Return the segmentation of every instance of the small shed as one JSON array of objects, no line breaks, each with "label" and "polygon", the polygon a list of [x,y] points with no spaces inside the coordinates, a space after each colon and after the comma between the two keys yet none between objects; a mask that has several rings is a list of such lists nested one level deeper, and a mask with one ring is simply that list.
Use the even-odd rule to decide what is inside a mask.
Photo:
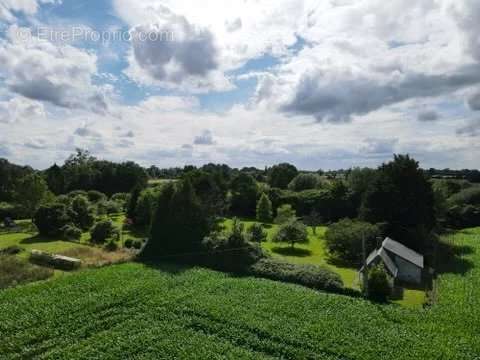
[{"label": "small shed", "polygon": [[[387,237],[383,242],[381,247],[373,251],[368,257],[366,263],[368,268],[381,262],[393,278],[409,283],[420,284],[422,281],[422,275],[424,267],[424,257],[420,254],[407,247],[402,244]],[[363,268],[359,271],[363,271]]]}]

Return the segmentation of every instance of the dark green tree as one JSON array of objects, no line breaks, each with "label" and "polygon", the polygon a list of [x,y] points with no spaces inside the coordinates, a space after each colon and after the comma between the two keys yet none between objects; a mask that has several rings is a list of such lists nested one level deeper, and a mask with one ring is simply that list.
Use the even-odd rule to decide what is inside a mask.
[{"label": "dark green tree", "polygon": [[87,230],[94,224],[95,218],[94,213],[94,209],[92,208],[90,203],[86,197],[82,195],[78,195],[72,200],[71,207],[71,211],[70,216],[77,227],[78,226],[80,229]]},{"label": "dark green tree", "polygon": [[285,223],[281,225],[279,229],[272,239],[273,242],[284,243],[289,243],[293,250],[295,243],[308,243],[308,235],[306,227],[304,224],[294,218],[292,218]]},{"label": "dark green tree", "polygon": [[40,205],[47,197],[49,192],[48,187],[43,177],[37,174],[30,174],[20,179],[16,187],[15,192],[15,199],[18,204],[23,208],[25,212],[28,216],[32,217]]},{"label": "dark green tree", "polygon": [[272,204],[270,200],[266,194],[264,193],[263,192],[257,204],[256,212],[256,216],[257,220],[263,223],[270,223],[272,220]]},{"label": "dark green tree", "polygon": [[318,187],[320,183],[320,179],[318,175],[317,174],[307,173],[302,173],[298,175],[289,183],[288,187],[290,190],[297,191],[302,191],[307,190],[314,189]]},{"label": "dark green tree", "polygon": [[195,252],[201,250],[201,243],[204,238],[209,232],[209,220],[202,207],[196,195],[192,185],[188,180],[178,182],[175,187],[173,184],[166,185],[162,190],[158,198],[157,209],[152,223],[150,239],[143,252],[143,257],[154,259],[161,257],[163,255],[172,255]]},{"label": "dark green tree", "polygon": [[275,223],[278,224],[283,224],[288,222],[293,219],[294,221],[297,217],[296,212],[292,207],[291,205],[287,204],[284,205],[280,206],[277,210],[277,215],[275,219]]},{"label": "dark green tree", "polygon": [[387,223],[386,231],[389,236],[411,248],[418,251],[424,251],[429,239],[425,235],[435,226],[435,211],[434,196],[431,183],[425,174],[420,168],[418,162],[406,155],[395,155],[393,161],[382,165],[378,170],[378,174],[367,191],[363,200],[361,211],[361,218],[372,223]]},{"label": "dark green tree", "polygon": [[135,214],[136,211],[138,200],[142,191],[142,187],[140,186],[135,186],[132,191],[129,198],[127,206],[126,214],[127,218],[131,219],[135,222],[136,212]]},{"label": "dark green tree", "polygon": [[40,235],[48,237],[56,237],[62,235],[62,228],[66,225],[71,221],[67,213],[67,207],[63,204],[50,204],[41,206],[35,213],[33,221],[36,226],[38,230]]},{"label": "dark green tree", "polygon": [[257,183],[253,177],[244,173],[240,173],[232,180],[231,187],[230,212],[237,216],[254,216],[255,214],[258,189]]},{"label": "dark green tree", "polygon": [[351,264],[355,266],[361,264],[362,260],[362,241],[365,240],[367,256],[376,246],[377,239],[381,234],[378,227],[369,223],[348,219],[344,219],[329,226],[325,234],[326,246],[331,257],[337,260]]},{"label": "dark green tree", "polygon": [[298,171],[296,167],[287,163],[283,163],[278,165],[273,166],[268,172],[268,182],[270,186],[282,189],[286,189],[291,181],[298,175]]}]

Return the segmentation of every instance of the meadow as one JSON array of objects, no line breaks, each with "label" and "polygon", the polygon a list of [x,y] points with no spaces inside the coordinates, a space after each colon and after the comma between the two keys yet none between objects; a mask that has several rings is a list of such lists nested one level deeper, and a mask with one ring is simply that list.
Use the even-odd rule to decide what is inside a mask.
[{"label": "meadow", "polygon": [[[325,242],[325,238],[326,226],[318,226],[314,232],[312,227],[308,227],[308,234],[309,242],[306,244],[296,244],[294,249],[291,249],[289,245],[271,242],[273,237],[278,228],[277,224],[268,224],[264,226],[267,233],[267,241],[262,244],[263,249],[275,257],[295,264],[310,264],[325,267],[340,275],[345,287],[356,290],[360,290],[360,281],[357,269],[353,267],[333,261],[329,257]],[[417,308],[423,306],[426,300],[425,291],[413,288],[404,289],[403,298],[392,301],[406,307]],[[223,222],[223,226],[228,230],[232,227],[233,220],[228,219]],[[255,220],[243,220],[242,221],[246,228],[257,222]]]},{"label": "meadow", "polygon": [[445,257],[437,283],[436,304],[424,309],[408,309],[394,304],[382,305],[356,298],[317,292],[303,287],[254,278],[233,276],[209,270],[167,264],[155,266],[131,263],[78,272],[69,276],[7,290],[0,292],[0,353],[4,359],[36,358],[49,359],[186,358],[194,356],[200,359],[224,358],[241,359],[275,358],[316,359],[479,359],[480,303],[480,228],[463,231],[444,237]]}]

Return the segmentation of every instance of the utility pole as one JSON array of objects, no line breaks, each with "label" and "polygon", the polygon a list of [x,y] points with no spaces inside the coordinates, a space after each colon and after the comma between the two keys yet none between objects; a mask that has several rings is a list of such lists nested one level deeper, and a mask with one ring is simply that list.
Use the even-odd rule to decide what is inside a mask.
[{"label": "utility pole", "polygon": [[364,296],[368,298],[368,271],[367,267],[366,250],[365,239],[365,235],[366,234],[362,233],[362,246],[363,266],[363,270],[362,274],[363,282],[363,286]]}]

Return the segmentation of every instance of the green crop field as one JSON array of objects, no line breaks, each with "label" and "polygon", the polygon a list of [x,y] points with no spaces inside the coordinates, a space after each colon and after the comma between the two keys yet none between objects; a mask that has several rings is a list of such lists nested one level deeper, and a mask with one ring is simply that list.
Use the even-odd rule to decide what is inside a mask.
[{"label": "green crop field", "polygon": [[445,239],[451,248],[438,282],[438,304],[424,310],[406,309],[397,305],[381,305],[350,297],[321,293],[298,286],[258,279],[233,277],[222,273],[202,269],[163,265],[155,267],[132,263],[79,272],[70,276],[0,292],[0,354],[2,359],[40,358],[51,359],[154,359],[193,358],[206,359],[225,358],[238,359],[279,358],[302,359],[480,359],[480,347],[480,229],[462,231]]}]

